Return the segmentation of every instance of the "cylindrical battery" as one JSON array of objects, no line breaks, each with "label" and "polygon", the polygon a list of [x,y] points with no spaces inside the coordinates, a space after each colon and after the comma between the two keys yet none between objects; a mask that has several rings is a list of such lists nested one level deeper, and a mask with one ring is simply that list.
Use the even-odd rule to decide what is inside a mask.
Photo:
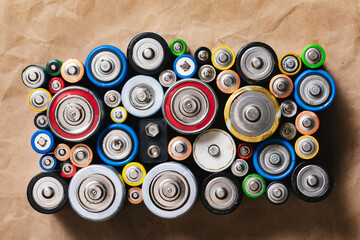
[{"label": "cylindrical battery", "polygon": [[61,69],[61,75],[64,80],[70,83],[76,83],[80,81],[83,77],[85,72],[83,63],[76,59],[69,59],[62,64]]}]

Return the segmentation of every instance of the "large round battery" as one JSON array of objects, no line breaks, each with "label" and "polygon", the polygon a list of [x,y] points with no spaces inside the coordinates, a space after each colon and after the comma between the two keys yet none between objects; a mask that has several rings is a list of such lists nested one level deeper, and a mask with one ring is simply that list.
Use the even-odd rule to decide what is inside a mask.
[{"label": "large round battery", "polygon": [[328,167],[324,163],[317,161],[309,161],[303,162],[297,166],[293,172],[291,179],[292,188],[297,196],[301,199],[308,202],[318,202],[324,200],[330,193],[333,187],[334,182],[332,173]]},{"label": "large round battery", "polygon": [[70,142],[77,142],[85,140],[92,136],[99,128],[103,117],[103,107],[101,102],[95,94],[95,93],[85,87],[73,86],[62,89],[54,96],[49,104],[47,112],[47,116],[49,120],[49,125],[51,130],[57,137]]},{"label": "large round battery", "polygon": [[113,168],[109,166],[94,164],[81,169],[74,175],[70,181],[68,195],[70,204],[75,212],[82,217],[88,220],[95,221],[103,221],[112,217],[120,210],[124,203],[126,195],[126,189],[120,174]]},{"label": "large round battery", "polygon": [[31,179],[28,185],[27,190],[27,195],[28,201],[33,208],[40,213],[49,214],[55,213],[59,211],[66,205],[68,197],[67,198],[68,190],[68,184],[59,176],[53,172],[42,172]]},{"label": "large round battery", "polygon": [[237,54],[235,66],[241,78],[250,84],[266,84],[271,78],[275,73],[277,69],[277,58],[276,54],[272,48],[265,43],[257,42],[253,42],[247,44],[241,48]]},{"label": "large round battery", "polygon": [[208,85],[197,79],[186,79],[177,82],[169,88],[165,94],[162,106],[162,110],[164,118],[173,129],[180,133],[187,134],[196,134],[208,128],[214,122],[218,106],[218,103],[216,95],[212,88]]},{"label": "large round battery", "polygon": [[193,147],[193,157],[198,166],[204,170],[210,172],[218,172],[222,171],[226,169],[231,165],[234,160],[236,156],[237,149],[234,141],[230,134],[222,130],[218,129],[209,129],[199,135],[194,142]]},{"label": "large round battery", "polygon": [[259,142],[264,140],[271,136],[276,130],[279,124],[281,113],[278,102],[274,96],[265,88],[258,86],[247,86],[239,89],[232,94],[227,101],[224,110],[224,116],[226,125],[230,132],[237,138],[243,141],[250,142]]},{"label": "large round battery", "polygon": [[98,47],[91,51],[87,57],[85,65],[86,73],[90,81],[94,84],[99,87],[105,88],[109,88],[114,87],[120,84],[125,78],[127,74],[127,63],[126,58],[122,51],[117,48],[113,46],[108,45],[104,45]]},{"label": "large round battery", "polygon": [[171,54],[168,46],[165,40],[160,36],[154,33],[149,32],[145,32],[138,35],[133,38],[129,44],[127,50],[127,59],[131,67],[140,74],[151,75],[158,73],[165,69],[170,59]]},{"label": "large round battery", "polygon": [[308,111],[319,111],[324,109],[328,107],[333,101],[335,97],[336,88],[335,83],[332,77],[326,72],[322,70],[306,70],[301,74],[297,77],[294,83],[295,89],[294,94],[295,100],[298,105],[304,109]]},{"label": "large round battery", "polygon": [[230,175],[226,173],[214,173],[207,177],[202,184],[201,189],[201,200],[205,208],[211,212],[216,214],[223,215],[228,214],[232,212],[238,207],[240,203],[242,198],[242,194],[238,186],[239,185],[236,180]]},{"label": "large round battery", "polygon": [[139,145],[137,136],[133,129],[127,125],[118,123],[115,123],[105,128],[98,136],[96,148],[99,156],[105,163],[114,166],[123,166],[132,161],[136,156],[138,152]]},{"label": "large round battery", "polygon": [[196,202],[198,191],[198,187],[195,176],[193,174],[187,167],[179,163],[173,162],[165,162],[157,165],[149,171],[144,180],[142,187],[143,200],[147,208],[154,214],[160,217],[169,219],[178,217],[188,212]]},{"label": "large round battery", "polygon": [[291,144],[285,140],[279,139],[268,139],[258,145],[254,152],[253,161],[254,166],[257,172],[263,177],[270,180],[277,180],[282,179],[289,175],[292,171],[294,169],[296,156],[295,151]]},{"label": "large round battery", "polygon": [[161,107],[164,95],[163,89],[159,82],[152,77],[143,75],[138,75],[133,77],[126,82],[122,89],[121,95],[122,103],[125,108],[128,112],[134,116],[142,118],[150,116],[156,113]]}]

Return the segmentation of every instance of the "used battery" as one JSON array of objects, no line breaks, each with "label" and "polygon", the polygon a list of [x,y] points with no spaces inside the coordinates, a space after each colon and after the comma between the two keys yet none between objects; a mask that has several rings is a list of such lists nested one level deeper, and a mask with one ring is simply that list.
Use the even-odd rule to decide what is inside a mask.
[{"label": "used battery", "polygon": [[61,69],[61,75],[64,80],[70,83],[76,83],[80,81],[83,77],[85,72],[83,63],[76,59],[69,59],[62,64]]}]

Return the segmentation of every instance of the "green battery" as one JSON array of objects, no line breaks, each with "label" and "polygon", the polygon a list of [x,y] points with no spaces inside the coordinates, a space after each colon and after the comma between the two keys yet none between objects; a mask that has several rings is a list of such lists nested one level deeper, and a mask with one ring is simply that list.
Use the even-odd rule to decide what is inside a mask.
[{"label": "green battery", "polygon": [[185,42],[181,39],[176,39],[172,41],[170,45],[170,49],[173,55],[174,54],[175,56],[179,56],[186,53],[187,49],[187,46]]},{"label": "green battery", "polygon": [[310,44],[303,49],[301,56],[302,61],[307,67],[312,68],[317,68],[321,66],[324,63],[326,56],[324,49],[319,45],[315,44]]},{"label": "green battery", "polygon": [[243,180],[242,187],[244,192],[247,196],[251,198],[255,198],[259,197],[265,192],[266,188],[266,183],[264,179],[264,178],[257,174],[250,174]]},{"label": "green battery", "polygon": [[48,62],[47,62],[46,66],[46,70],[48,74],[54,77],[59,76],[60,76],[61,72],[61,70],[62,62],[60,60],[56,59],[53,59]]}]

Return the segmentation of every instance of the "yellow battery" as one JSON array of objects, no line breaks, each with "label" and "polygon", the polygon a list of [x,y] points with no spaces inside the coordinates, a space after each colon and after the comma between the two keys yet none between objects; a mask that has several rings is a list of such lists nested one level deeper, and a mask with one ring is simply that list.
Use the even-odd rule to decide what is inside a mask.
[{"label": "yellow battery", "polygon": [[126,120],[128,115],[126,109],[123,107],[116,107],[112,109],[110,115],[111,119],[116,123],[122,123]]},{"label": "yellow battery", "polygon": [[230,48],[226,46],[220,46],[213,51],[211,58],[213,65],[213,66],[219,70],[226,70],[230,68],[234,65],[235,61],[235,56],[234,51]]},{"label": "yellow battery", "polygon": [[280,57],[278,65],[281,72],[282,73],[290,76],[293,75],[297,74],[301,69],[302,65],[302,62],[298,54],[291,52],[287,52],[289,53],[286,53]]},{"label": "yellow battery", "polygon": [[311,159],[316,156],[319,150],[319,144],[317,140],[312,136],[308,135],[304,135],[300,137],[299,137],[295,143],[295,150],[297,155],[303,159]]},{"label": "yellow battery", "polygon": [[[229,97],[224,108],[224,115],[225,123],[229,131],[237,138],[246,142],[259,142],[264,140],[271,136],[276,130],[279,124],[281,115],[281,110],[278,102],[274,96],[270,92],[270,91],[262,87],[253,85],[248,85],[237,90]],[[264,126],[260,129],[256,126]],[[256,129],[255,132],[250,129]],[[232,106],[233,108],[232,114],[231,112]],[[231,120],[231,115],[233,116]]]},{"label": "yellow battery", "polygon": [[51,99],[51,95],[49,91],[43,88],[36,88],[38,89],[33,89],[29,94],[27,100],[27,102],[31,109],[38,112],[42,112],[47,110],[49,103]]},{"label": "yellow battery", "polygon": [[137,162],[131,162],[124,166],[122,173],[122,177],[125,183],[130,186],[138,186],[142,184],[146,175],[146,171],[143,165]]}]

